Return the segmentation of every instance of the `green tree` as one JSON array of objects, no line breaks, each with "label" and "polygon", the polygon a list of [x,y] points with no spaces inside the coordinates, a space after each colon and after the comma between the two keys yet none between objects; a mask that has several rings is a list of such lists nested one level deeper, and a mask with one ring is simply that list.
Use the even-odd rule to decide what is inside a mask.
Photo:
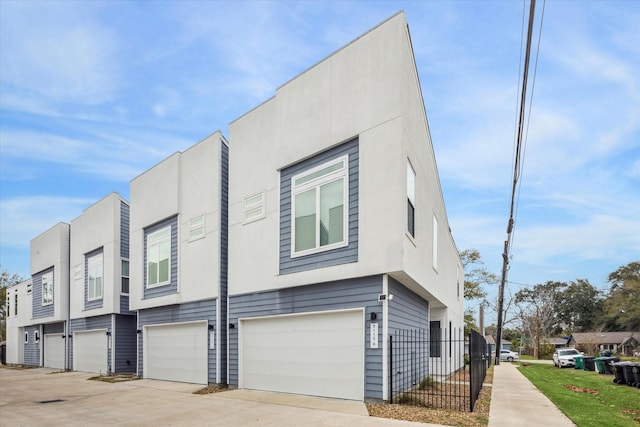
[{"label": "green tree", "polygon": [[6,292],[7,288],[12,286],[24,280],[22,277],[17,274],[13,274],[3,269],[0,275],[0,311],[2,319],[0,323],[0,341],[6,341],[6,308],[7,310],[6,301]]},{"label": "green tree", "polygon": [[576,332],[585,332],[593,330],[604,323],[604,301],[602,293],[585,279],[579,279],[571,282],[563,289],[558,293],[554,310],[557,316],[557,320],[562,327],[564,333],[569,334]]},{"label": "green tree", "polygon": [[[483,285],[499,283],[496,275],[487,271],[481,258],[479,251],[475,249],[467,249],[459,253],[460,255],[465,272],[464,289],[464,298],[468,301],[482,299],[486,297],[486,292],[483,288]],[[473,308],[467,308],[464,313],[465,327],[465,334],[469,333],[471,329],[478,330],[478,326],[475,322],[475,312]]]},{"label": "green tree", "polygon": [[604,310],[607,317],[607,328],[613,330],[618,330],[635,331],[640,330],[640,261],[635,261],[619,268],[608,276],[608,281],[611,285],[608,295],[604,303]]},{"label": "green tree", "polygon": [[541,342],[543,337],[552,337],[562,331],[562,324],[558,319],[556,311],[560,293],[569,285],[563,282],[548,281],[543,284],[538,284],[531,288],[520,289],[515,295],[515,304],[521,324],[522,331],[527,339],[532,343],[537,343],[536,337],[538,333],[538,324],[539,326],[539,337]]}]

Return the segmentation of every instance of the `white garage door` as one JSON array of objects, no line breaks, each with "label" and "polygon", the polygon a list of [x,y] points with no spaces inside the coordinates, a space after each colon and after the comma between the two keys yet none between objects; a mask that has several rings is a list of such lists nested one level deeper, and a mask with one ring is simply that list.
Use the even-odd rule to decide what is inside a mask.
[{"label": "white garage door", "polygon": [[108,356],[108,345],[106,333],[106,329],[87,331],[75,332],[73,338],[73,369],[77,371],[100,373],[104,374],[108,372],[107,364]]},{"label": "white garage door", "polygon": [[65,339],[62,338],[64,334],[46,334],[44,337],[44,366],[47,367],[59,369],[64,369],[65,345]]},{"label": "white garage door", "polygon": [[244,388],[357,400],[364,400],[364,323],[362,310],[353,310],[253,319],[245,319],[240,322],[239,387]]},{"label": "white garage door", "polygon": [[158,379],[201,384],[208,384],[208,372],[207,321],[166,325],[146,326],[143,332],[144,341],[143,354],[143,374],[145,378]]}]

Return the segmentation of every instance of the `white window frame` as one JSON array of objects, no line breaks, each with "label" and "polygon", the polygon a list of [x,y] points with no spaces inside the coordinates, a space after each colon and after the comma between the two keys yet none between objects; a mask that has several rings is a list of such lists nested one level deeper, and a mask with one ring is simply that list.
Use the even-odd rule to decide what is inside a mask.
[{"label": "white window frame", "polygon": [[[167,225],[167,226],[157,230],[148,234],[146,238],[146,271],[145,284],[147,288],[154,288],[171,284],[171,267],[172,269],[171,259],[172,225]],[[151,284],[149,282],[149,252],[152,245],[159,245],[164,241],[169,241],[168,273],[167,276],[168,280]],[[167,236],[156,241],[150,244],[150,241],[160,234],[167,232],[168,230]],[[157,278],[159,279],[159,266]],[[158,267],[160,264],[158,261]]]},{"label": "white window frame", "polygon": [[39,343],[40,341],[40,334],[39,330],[35,330],[34,333],[34,341],[35,343]]},{"label": "white window frame", "polygon": [[[130,279],[130,264],[129,259],[125,258],[121,258],[121,283],[120,291],[122,295],[127,295],[130,293],[128,292],[124,292],[123,290],[122,283],[123,279]],[[125,262],[129,265],[129,274],[125,275],[123,266]],[[128,286],[130,292],[130,280]]]},{"label": "white window frame", "polygon": [[266,214],[265,203],[265,191],[257,193],[247,197],[244,200],[244,224],[250,223],[265,218]]},{"label": "white window frame", "polygon": [[[54,300],[54,277],[53,272],[48,272],[41,276],[42,300],[42,306],[47,306],[53,304]],[[44,291],[46,287],[46,292]]]},{"label": "white window frame", "polygon": [[433,217],[433,235],[432,237],[433,241],[432,248],[433,252],[432,257],[432,267],[437,273],[438,269],[438,219],[434,212]]},{"label": "white window frame", "polygon": [[[409,222],[409,207],[407,204],[407,225],[406,230],[408,235],[411,239],[415,239],[416,229],[415,230],[416,222],[416,173],[410,161],[407,158],[407,180],[406,185],[407,199],[407,203],[410,204],[413,209],[413,222],[411,225]],[[409,229],[412,225],[413,230]]]},{"label": "white window frame", "polygon": [[[348,211],[349,213],[349,155],[345,155],[334,159],[295,175],[291,179],[291,258],[299,257],[313,254],[348,246],[349,242],[348,230],[349,220]],[[342,179],[343,185],[343,240],[329,245],[320,246],[320,193],[319,188],[323,185],[336,181]],[[316,210],[315,247],[300,251],[295,251],[296,232],[295,221],[295,195],[311,190],[316,189]],[[303,183],[296,185],[296,181],[338,164],[343,163],[341,168],[316,177],[314,177]]]},{"label": "white window frame", "polygon": [[191,219],[189,222],[189,237],[188,241],[190,242],[198,240],[204,238],[206,235],[206,217],[204,213],[199,216]]},{"label": "white window frame", "polygon": [[[94,301],[103,299],[104,291],[104,259],[103,254],[101,251],[100,253],[87,258],[87,301]],[[100,292],[98,294],[96,289],[98,277],[100,280]],[[92,278],[93,280],[93,287],[92,284]]]},{"label": "white window frame", "polygon": [[24,333],[24,343],[27,344],[29,343],[29,333],[30,332],[26,331]]}]

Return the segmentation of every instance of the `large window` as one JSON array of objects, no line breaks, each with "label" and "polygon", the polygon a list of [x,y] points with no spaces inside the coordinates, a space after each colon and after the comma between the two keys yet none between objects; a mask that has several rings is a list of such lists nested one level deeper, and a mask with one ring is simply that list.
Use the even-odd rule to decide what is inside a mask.
[{"label": "large window", "polygon": [[87,259],[87,285],[88,289],[87,300],[90,301],[98,300],[103,298],[103,254],[99,252],[99,254],[92,256]]},{"label": "large window", "polygon": [[292,177],[293,222],[292,243],[292,257],[305,255],[321,251],[347,246],[347,211],[348,189],[347,185],[348,167],[348,156],[344,156]]},{"label": "large window", "polygon": [[45,274],[41,276],[42,290],[42,305],[48,305],[53,303],[54,293],[54,284],[53,271]]},{"label": "large window", "polygon": [[415,179],[416,177],[415,172],[410,162],[407,162],[407,230],[413,238],[415,235]]},{"label": "large window", "polygon": [[147,287],[151,287],[165,285],[170,283],[170,275],[171,263],[170,259],[171,253],[171,226],[168,226],[152,233],[147,236]]},{"label": "large window", "polygon": [[124,259],[121,262],[121,293],[124,294],[129,294],[129,261]]}]

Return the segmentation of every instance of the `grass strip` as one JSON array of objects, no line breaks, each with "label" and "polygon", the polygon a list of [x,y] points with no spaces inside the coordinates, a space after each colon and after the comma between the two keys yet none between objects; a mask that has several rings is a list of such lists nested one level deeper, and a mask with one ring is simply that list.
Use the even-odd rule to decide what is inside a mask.
[{"label": "grass strip", "polygon": [[530,364],[519,368],[522,373],[566,415],[579,427],[638,427],[640,423],[640,389],[613,383],[613,375],[601,375],[595,372],[578,370],[571,368],[559,369],[552,365]]}]

